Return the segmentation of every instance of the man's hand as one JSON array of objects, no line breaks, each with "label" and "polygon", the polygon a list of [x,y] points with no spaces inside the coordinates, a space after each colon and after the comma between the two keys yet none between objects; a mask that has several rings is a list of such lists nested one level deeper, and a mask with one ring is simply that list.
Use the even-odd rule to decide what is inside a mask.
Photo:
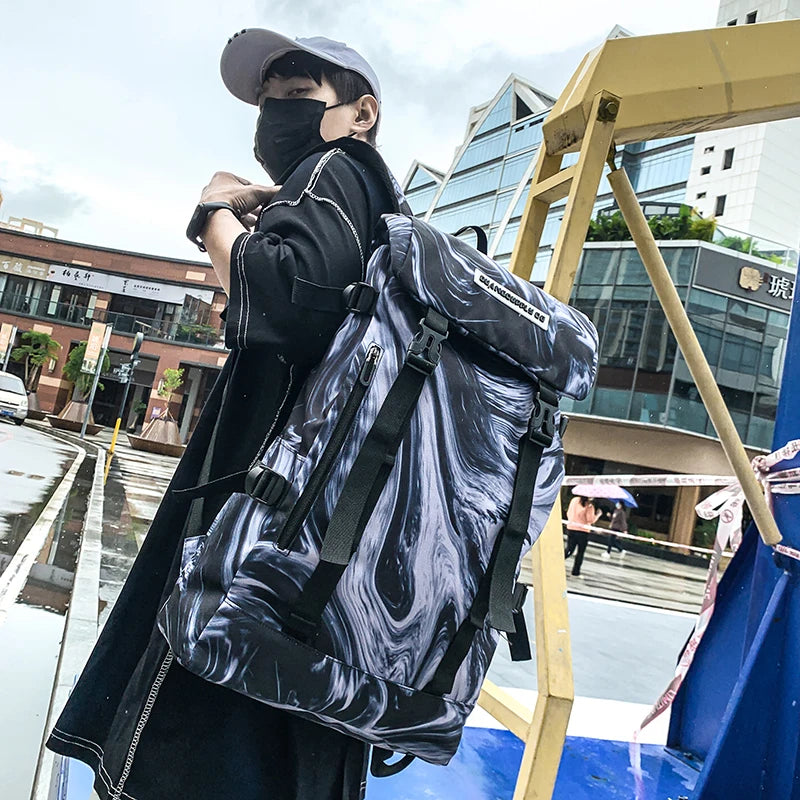
[{"label": "man's hand", "polygon": [[251,227],[255,220],[248,225],[250,215],[256,214],[263,205],[269,203],[281,187],[277,186],[268,187],[252,183],[229,172],[216,172],[209,183],[203,190],[201,194],[200,202],[227,202],[234,208],[237,215],[247,227]]}]

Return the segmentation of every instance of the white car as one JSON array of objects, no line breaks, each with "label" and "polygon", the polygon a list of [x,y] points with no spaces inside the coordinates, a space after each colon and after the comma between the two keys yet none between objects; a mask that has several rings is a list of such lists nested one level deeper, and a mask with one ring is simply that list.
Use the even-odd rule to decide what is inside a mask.
[{"label": "white car", "polygon": [[18,376],[0,370],[0,417],[12,419],[15,424],[22,425],[28,415],[28,397],[23,382]]}]

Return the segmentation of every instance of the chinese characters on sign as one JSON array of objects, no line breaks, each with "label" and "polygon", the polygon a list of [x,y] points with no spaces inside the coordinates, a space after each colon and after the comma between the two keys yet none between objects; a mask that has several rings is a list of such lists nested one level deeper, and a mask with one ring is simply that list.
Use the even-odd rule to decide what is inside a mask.
[{"label": "chinese characters on sign", "polygon": [[766,294],[775,299],[786,301],[793,301],[795,286],[795,281],[787,275],[781,275],[761,271],[753,267],[741,267],[738,282],[741,288],[751,292],[758,292],[762,285],[766,285]]},{"label": "chinese characters on sign", "polygon": [[10,274],[28,278],[34,278],[44,280],[48,278],[48,266],[19,258],[0,255],[0,273]]},{"label": "chinese characters on sign", "polygon": [[786,300],[792,300],[794,295],[795,282],[785,276],[767,275],[765,272],[765,276],[769,278],[768,294],[774,297]]}]

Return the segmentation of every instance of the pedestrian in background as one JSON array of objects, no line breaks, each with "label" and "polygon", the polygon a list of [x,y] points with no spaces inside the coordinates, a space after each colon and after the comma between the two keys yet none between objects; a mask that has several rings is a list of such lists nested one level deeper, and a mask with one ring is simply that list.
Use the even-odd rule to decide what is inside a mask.
[{"label": "pedestrian in background", "polygon": [[588,541],[589,528],[596,523],[601,514],[595,507],[593,498],[575,496],[570,503],[567,512],[567,544],[565,550],[565,559],[576,553],[571,572],[573,576],[579,576]]},{"label": "pedestrian in background", "polygon": [[[627,513],[621,501],[616,501],[615,508],[609,526],[610,530],[624,533],[628,533]],[[608,537],[607,551],[600,556],[606,560],[610,559],[612,548],[615,548],[624,557],[625,551],[621,545],[617,536],[613,534]]]}]

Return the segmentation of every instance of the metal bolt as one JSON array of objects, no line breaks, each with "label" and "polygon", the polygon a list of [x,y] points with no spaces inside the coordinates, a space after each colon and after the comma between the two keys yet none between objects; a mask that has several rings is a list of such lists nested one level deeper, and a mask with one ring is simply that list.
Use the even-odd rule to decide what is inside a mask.
[{"label": "metal bolt", "polygon": [[613,121],[617,118],[619,111],[619,102],[614,99],[607,99],[600,102],[598,109],[598,118],[600,121],[607,122]]}]

